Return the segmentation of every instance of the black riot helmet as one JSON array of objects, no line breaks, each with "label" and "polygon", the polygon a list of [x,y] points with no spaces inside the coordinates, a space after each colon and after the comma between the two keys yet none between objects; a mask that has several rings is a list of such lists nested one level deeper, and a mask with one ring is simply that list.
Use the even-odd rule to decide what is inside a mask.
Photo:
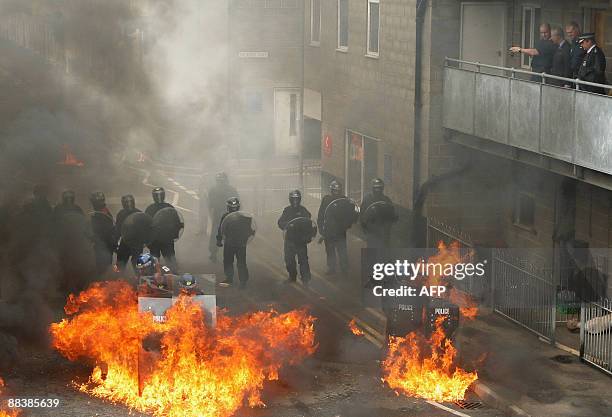
[{"label": "black riot helmet", "polygon": [[240,209],[240,202],[238,198],[237,197],[233,197],[227,200],[227,210],[229,213],[239,211]]},{"label": "black riot helmet", "polygon": [[292,207],[297,207],[300,205],[302,196],[300,191],[298,190],[294,190],[289,193],[289,202]]},{"label": "black riot helmet", "polygon": [[329,189],[330,187],[330,192],[332,196],[338,196],[341,194],[342,190],[340,183],[335,180],[333,180],[330,184]]},{"label": "black riot helmet", "polygon": [[222,185],[227,184],[228,182],[228,177],[226,173],[224,172],[220,172],[215,175],[216,182],[217,184]]},{"label": "black riot helmet", "polygon": [[90,196],[90,201],[95,211],[103,208],[106,206],[105,197],[104,193],[99,191],[95,192],[93,192]]},{"label": "black riot helmet", "polygon": [[379,195],[383,193],[384,189],[384,182],[381,178],[376,178],[372,180],[372,188],[373,194],[377,194]]},{"label": "black riot helmet", "polygon": [[135,199],[133,195],[129,194],[121,197],[121,199],[122,207],[127,210],[131,210],[135,209]]},{"label": "black riot helmet", "polygon": [[152,196],[155,203],[163,203],[165,199],[165,191],[163,187],[155,187],[152,191]]},{"label": "black riot helmet", "polygon": [[72,190],[66,190],[62,192],[62,203],[67,206],[70,206],[75,204],[75,192]]}]

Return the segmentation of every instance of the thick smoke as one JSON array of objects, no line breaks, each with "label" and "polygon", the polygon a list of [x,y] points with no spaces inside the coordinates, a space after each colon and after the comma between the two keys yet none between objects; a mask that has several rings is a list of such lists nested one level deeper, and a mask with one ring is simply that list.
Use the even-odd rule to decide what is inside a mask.
[{"label": "thick smoke", "polygon": [[[87,194],[98,189],[111,193],[116,182],[126,177],[126,163],[132,163],[141,152],[152,160],[175,161],[202,167],[210,161],[219,161],[225,144],[227,117],[227,44],[227,5],[224,1],[168,0],[135,1],[113,0],[70,0],[59,2],[48,0],[13,0],[0,3],[0,81],[6,101],[0,103],[0,165],[3,174],[0,183],[0,228],[3,234],[0,256],[5,266],[0,273],[0,339],[0,363],[15,352],[15,336],[46,341],[46,324],[65,290],[66,262],[52,232],[31,222],[37,210],[26,210],[34,186],[41,183],[47,189],[50,203],[54,205],[63,189],[76,189],[78,203],[88,210]],[[60,165],[68,150],[85,165],[81,168]],[[89,274],[84,266],[80,274]],[[82,253],[83,260],[92,254]]]}]

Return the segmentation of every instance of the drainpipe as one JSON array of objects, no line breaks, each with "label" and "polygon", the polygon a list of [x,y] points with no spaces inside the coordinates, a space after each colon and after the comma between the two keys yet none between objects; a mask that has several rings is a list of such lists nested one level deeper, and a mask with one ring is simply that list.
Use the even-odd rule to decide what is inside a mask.
[{"label": "drainpipe", "polygon": [[422,72],[421,68],[422,60],[422,46],[424,19],[427,8],[427,0],[417,0],[416,11],[416,19],[415,26],[416,30],[415,37],[415,66],[414,75],[415,79],[414,118],[414,135],[413,158],[413,208],[416,201],[418,192],[420,185],[420,174],[421,126],[421,120],[422,90],[421,86],[422,78]]}]

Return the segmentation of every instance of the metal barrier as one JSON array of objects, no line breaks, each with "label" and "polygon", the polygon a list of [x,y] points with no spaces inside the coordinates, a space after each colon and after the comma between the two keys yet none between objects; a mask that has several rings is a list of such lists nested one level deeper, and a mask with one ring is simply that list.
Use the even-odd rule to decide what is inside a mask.
[{"label": "metal barrier", "polygon": [[492,301],[494,311],[541,336],[552,342],[554,340],[556,313],[556,290],[550,269],[536,267],[525,262],[523,256],[516,256],[516,249],[505,249],[495,248],[492,253]]},{"label": "metal barrier", "polygon": [[580,329],[580,355],[583,361],[587,362],[612,376],[612,300],[607,299],[597,302],[583,303],[581,310]]},{"label": "metal barrier", "polygon": [[[612,88],[609,86],[520,70],[446,58],[444,72],[443,124],[445,128],[534,152],[612,175],[612,97],[577,90],[581,86]],[[567,88],[546,84],[551,80],[560,80],[577,87]],[[540,82],[517,78],[517,76],[539,77]]]}]

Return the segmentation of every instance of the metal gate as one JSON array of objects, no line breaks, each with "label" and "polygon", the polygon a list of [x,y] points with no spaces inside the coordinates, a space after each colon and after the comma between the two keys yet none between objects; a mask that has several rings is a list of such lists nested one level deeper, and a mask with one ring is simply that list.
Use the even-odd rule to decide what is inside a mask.
[{"label": "metal gate", "polygon": [[550,269],[536,267],[526,262],[524,256],[517,256],[515,249],[497,248],[492,250],[492,301],[494,311],[552,342],[554,338],[556,314],[556,299],[552,273]]},{"label": "metal gate", "polygon": [[580,342],[580,357],[586,362],[591,364],[612,376],[612,300],[607,299],[597,302],[583,303],[581,309]]}]

